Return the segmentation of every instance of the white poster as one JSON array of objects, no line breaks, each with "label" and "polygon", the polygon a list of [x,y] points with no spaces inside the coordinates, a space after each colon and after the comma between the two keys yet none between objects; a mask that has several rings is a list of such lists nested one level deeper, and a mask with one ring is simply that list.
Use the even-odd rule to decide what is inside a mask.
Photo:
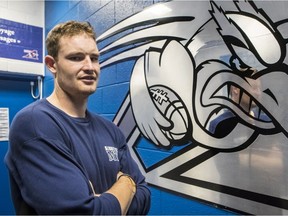
[{"label": "white poster", "polygon": [[8,141],[9,129],[9,109],[7,108],[0,108],[0,141]]}]

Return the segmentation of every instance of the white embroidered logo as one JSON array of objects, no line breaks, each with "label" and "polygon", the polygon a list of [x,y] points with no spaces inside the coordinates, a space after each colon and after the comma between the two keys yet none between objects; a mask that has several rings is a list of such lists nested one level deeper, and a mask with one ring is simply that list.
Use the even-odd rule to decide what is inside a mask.
[{"label": "white embroidered logo", "polygon": [[119,161],[118,154],[118,149],[114,147],[109,146],[105,146],[105,149],[108,156],[109,157],[109,161]]}]

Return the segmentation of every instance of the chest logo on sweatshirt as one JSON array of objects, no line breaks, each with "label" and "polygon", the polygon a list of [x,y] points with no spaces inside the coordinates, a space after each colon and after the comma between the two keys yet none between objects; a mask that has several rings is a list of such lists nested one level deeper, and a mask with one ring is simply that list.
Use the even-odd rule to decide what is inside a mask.
[{"label": "chest logo on sweatshirt", "polygon": [[113,161],[119,161],[118,154],[118,149],[114,147],[109,146],[105,146],[105,150],[108,156],[110,162]]}]

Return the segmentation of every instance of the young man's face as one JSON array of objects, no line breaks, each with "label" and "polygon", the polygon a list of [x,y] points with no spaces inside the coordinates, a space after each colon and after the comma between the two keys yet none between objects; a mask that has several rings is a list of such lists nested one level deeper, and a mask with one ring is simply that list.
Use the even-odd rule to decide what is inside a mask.
[{"label": "young man's face", "polygon": [[58,90],[73,97],[74,96],[88,96],[96,91],[100,71],[99,58],[99,52],[95,40],[94,40],[85,34],[82,34],[71,37],[65,37],[61,38],[59,43],[60,47],[58,54],[58,58],[55,63],[55,67],[56,71],[55,77]]}]

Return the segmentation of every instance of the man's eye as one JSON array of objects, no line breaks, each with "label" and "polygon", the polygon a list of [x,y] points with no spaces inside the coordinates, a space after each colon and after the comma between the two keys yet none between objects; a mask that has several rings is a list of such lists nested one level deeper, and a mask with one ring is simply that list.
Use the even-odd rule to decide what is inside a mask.
[{"label": "man's eye", "polygon": [[99,61],[99,57],[91,57],[91,61],[94,62],[98,62]]},{"label": "man's eye", "polygon": [[81,61],[83,58],[79,56],[72,56],[68,58],[70,59],[68,60],[75,61]]}]

